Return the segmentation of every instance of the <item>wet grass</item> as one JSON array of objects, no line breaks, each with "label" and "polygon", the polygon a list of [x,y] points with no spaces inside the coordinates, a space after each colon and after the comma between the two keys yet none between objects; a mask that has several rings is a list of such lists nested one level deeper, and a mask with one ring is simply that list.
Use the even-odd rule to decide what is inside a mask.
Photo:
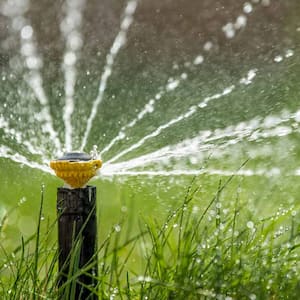
[{"label": "wet grass", "polygon": [[[131,221],[123,219],[118,226],[113,226],[105,239],[98,244],[98,275],[94,278],[97,283],[97,287],[89,287],[91,294],[98,295],[100,299],[249,299],[297,299],[300,292],[299,276],[300,226],[298,219],[298,208],[293,206],[287,208],[281,207],[272,215],[262,218],[256,217],[247,207],[247,203],[240,199],[238,189],[233,201],[226,201],[222,195],[232,180],[232,176],[224,182],[220,182],[217,191],[212,196],[205,208],[199,208],[194,200],[201,191],[197,183],[192,183],[179,207],[171,210],[163,222],[153,217],[141,216],[139,220],[139,231],[132,235],[122,229]],[[56,241],[48,237],[56,230],[56,223],[43,225],[47,227],[46,234],[41,228],[41,220],[43,205],[43,191],[42,189],[41,205],[36,233],[26,240],[22,239],[19,246],[11,254],[1,245],[1,254],[6,259],[0,266],[0,299],[75,299],[75,283],[82,274],[88,274],[93,265],[91,264],[79,269],[76,264],[80,243],[75,244],[70,260],[72,268],[68,275],[68,280],[58,288],[57,281],[60,275],[57,269],[57,250]]]}]

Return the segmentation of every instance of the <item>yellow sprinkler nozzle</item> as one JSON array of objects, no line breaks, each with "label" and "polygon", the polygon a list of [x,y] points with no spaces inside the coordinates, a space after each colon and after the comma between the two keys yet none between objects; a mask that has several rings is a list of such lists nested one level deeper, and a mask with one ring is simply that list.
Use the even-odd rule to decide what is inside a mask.
[{"label": "yellow sprinkler nozzle", "polygon": [[58,177],[64,180],[64,182],[68,184],[72,188],[80,188],[84,187],[89,180],[96,175],[97,170],[102,166],[102,161],[98,159],[93,159],[85,153],[77,152],[66,153],[62,158],[57,159],[50,162],[50,166],[55,172]]}]

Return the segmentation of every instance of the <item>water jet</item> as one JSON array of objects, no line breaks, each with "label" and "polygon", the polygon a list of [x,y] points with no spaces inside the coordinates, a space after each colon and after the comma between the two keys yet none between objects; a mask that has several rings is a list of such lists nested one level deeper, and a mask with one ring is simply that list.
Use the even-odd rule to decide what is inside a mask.
[{"label": "water jet", "polygon": [[[218,177],[236,175],[267,188],[262,182],[274,182],[278,173],[288,178],[284,187],[280,180],[278,184],[290,194],[290,186],[296,186],[294,176],[299,176],[299,135],[300,112],[297,101],[299,94],[299,16],[293,13],[299,10],[298,0],[288,2],[248,0],[242,1],[145,1],[129,0],[117,2],[76,0],[58,1],[50,8],[42,1],[5,0],[0,6],[0,24],[5,30],[1,31],[0,56],[1,73],[0,142],[1,176],[7,179],[1,200],[6,209],[12,206],[11,199],[16,198],[16,202],[25,197],[31,200],[18,209],[21,216],[14,226],[15,234],[4,243],[19,244],[15,237],[25,233],[23,215],[34,224],[34,207],[39,200],[33,186],[39,186],[41,178],[51,188],[54,183],[48,161],[74,149],[84,151],[97,143],[106,162],[101,171],[101,178],[96,185],[104,185],[101,233],[105,234],[118,211],[118,205],[129,206],[131,194],[143,188],[140,199],[149,201],[137,201],[131,215],[138,215],[139,210],[159,216],[164,213],[167,199],[175,199],[179,192],[183,194],[191,176],[209,177],[212,182]],[[51,164],[66,184],[57,191],[61,207],[71,203],[87,208],[90,204],[77,199],[80,192],[86,199],[95,192],[87,183],[100,166],[93,158],[76,152],[69,154]],[[237,171],[239,166],[250,156],[252,160],[245,169]],[[152,212],[152,195],[160,208]],[[51,219],[55,218],[55,207],[48,209]],[[81,216],[78,210],[72,207],[72,213]],[[28,185],[29,172],[34,175]],[[260,188],[254,183],[255,191]],[[251,185],[250,198],[254,189]],[[62,219],[67,217],[59,212]]]}]

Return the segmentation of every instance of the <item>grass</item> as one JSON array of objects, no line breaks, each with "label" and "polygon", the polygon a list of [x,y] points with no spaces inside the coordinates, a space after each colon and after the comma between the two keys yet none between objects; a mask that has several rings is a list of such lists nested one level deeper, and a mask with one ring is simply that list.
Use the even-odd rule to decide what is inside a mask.
[{"label": "grass", "polygon": [[[232,177],[224,183],[220,182],[219,187],[205,208],[199,208],[193,200],[199,192],[199,187],[191,184],[182,203],[177,209],[171,210],[163,222],[146,216],[139,218],[139,231],[133,236],[122,230],[130,220],[122,220],[118,226],[114,226],[98,247],[98,275],[94,279],[97,283],[96,288],[88,287],[93,295],[98,295],[100,299],[232,299],[297,299],[300,292],[299,271],[300,237],[300,225],[297,217],[298,213],[295,207],[284,208],[280,207],[274,215],[259,219],[247,209],[247,204],[241,200],[237,191],[234,201],[224,201],[222,194],[231,181]],[[6,260],[0,265],[0,299],[75,299],[75,283],[81,274],[88,274],[93,265],[88,265],[81,269],[76,268],[76,263],[80,249],[80,241],[74,247],[74,252],[70,257],[72,267],[65,284],[58,288],[57,283],[60,274],[57,269],[57,242],[48,238],[56,229],[56,222],[47,225],[46,230],[42,230],[41,220],[43,205],[43,188],[37,229],[35,234],[26,240],[22,239],[20,245],[11,254],[1,245],[1,251]]]}]

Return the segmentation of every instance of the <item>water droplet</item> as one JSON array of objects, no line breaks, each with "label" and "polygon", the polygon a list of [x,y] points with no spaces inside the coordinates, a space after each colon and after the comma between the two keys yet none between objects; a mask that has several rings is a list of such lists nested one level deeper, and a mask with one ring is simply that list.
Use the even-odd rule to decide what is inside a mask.
[{"label": "water droplet", "polygon": [[245,15],[241,15],[239,16],[238,16],[234,25],[235,29],[240,29],[246,26],[247,24],[247,17]]},{"label": "water droplet", "polygon": [[118,224],[114,226],[114,228],[116,232],[120,232],[121,230],[121,226]]},{"label": "water droplet", "polygon": [[152,280],[153,279],[149,276],[143,276],[141,275],[137,277],[137,281],[142,282],[151,282]]},{"label": "water droplet", "polygon": [[194,65],[198,65],[203,63],[204,59],[205,58],[201,55],[199,55],[194,59],[194,63],[193,61]]},{"label": "water droplet", "polygon": [[254,223],[252,221],[248,221],[246,225],[249,229],[253,229],[254,227]]},{"label": "water droplet", "polygon": [[68,66],[71,66],[75,64],[77,58],[75,53],[73,52],[67,52],[64,57],[64,64]]},{"label": "water droplet", "polygon": [[[162,95],[159,93],[155,95],[155,99],[158,100],[160,99]],[[151,104],[154,104],[155,101],[152,99],[148,102]]]},{"label": "water droplet", "polygon": [[216,208],[220,209],[222,206],[223,205],[219,202],[217,203],[216,204]]},{"label": "water droplet", "polygon": [[20,206],[21,205],[27,201],[26,197],[22,197],[19,201],[18,205]]},{"label": "water droplet", "polygon": [[210,41],[208,41],[204,44],[203,49],[208,52],[209,51],[212,49],[213,45],[214,44]]},{"label": "water droplet", "polygon": [[177,80],[171,80],[168,84],[166,89],[169,91],[175,90],[178,86],[179,85],[179,81]]},{"label": "water droplet", "polygon": [[290,49],[288,49],[285,54],[285,57],[288,58],[292,57],[294,55],[294,51]]},{"label": "water droplet", "polygon": [[181,79],[186,80],[188,76],[187,75],[186,73],[182,73],[181,75]]},{"label": "water droplet", "polygon": [[129,209],[125,206],[122,206],[121,208],[121,212],[126,213],[128,210]]},{"label": "water droplet", "polygon": [[27,25],[23,27],[21,31],[21,38],[24,39],[31,39],[33,34],[33,28],[29,25]]},{"label": "water droplet", "polygon": [[244,4],[243,11],[247,14],[251,13],[253,11],[253,7],[251,3],[247,2],[245,3]]},{"label": "water droplet", "polygon": [[125,131],[121,131],[119,134],[119,139],[121,140],[125,138],[126,136],[124,132]]},{"label": "water droplet", "polygon": [[42,67],[42,61],[39,57],[35,56],[30,56],[26,58],[26,64],[29,69],[38,69]]},{"label": "water droplet", "polygon": [[72,32],[67,42],[68,45],[71,50],[74,51],[78,50],[82,47],[83,43],[83,41],[79,34],[74,32],[73,34]]},{"label": "water droplet", "polygon": [[192,211],[194,213],[198,213],[199,211],[199,207],[197,206],[193,206]]},{"label": "water droplet", "polygon": [[283,59],[284,58],[280,55],[279,55],[275,57],[274,60],[274,61],[278,63],[282,61]]},{"label": "water droplet", "polygon": [[226,23],[228,24],[224,25],[222,29],[225,34],[225,35],[228,39],[232,39],[235,35],[235,31],[234,24],[230,23]]}]

